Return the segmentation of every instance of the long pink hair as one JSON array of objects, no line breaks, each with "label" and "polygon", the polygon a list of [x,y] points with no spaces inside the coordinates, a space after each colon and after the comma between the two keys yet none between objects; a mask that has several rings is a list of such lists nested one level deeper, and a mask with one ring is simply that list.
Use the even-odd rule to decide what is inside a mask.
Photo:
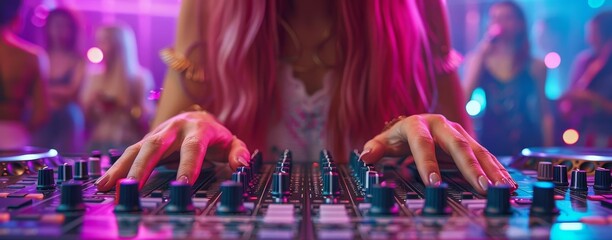
[{"label": "long pink hair", "polygon": [[[408,115],[429,112],[433,105],[434,93],[433,75],[423,21],[415,1],[359,0],[333,0],[338,40],[336,44],[338,63],[335,69],[338,77],[333,95],[327,124],[328,146],[340,161],[344,161],[349,148],[358,148],[367,140],[381,131],[385,122],[399,115]],[[268,125],[278,118],[282,104],[277,83],[277,70],[280,45],[279,36],[282,31],[278,23],[278,15],[288,8],[286,0],[259,0],[253,1],[233,0],[209,1],[207,23],[203,29],[206,38],[205,67],[210,83],[206,85],[210,100],[204,104],[231,130],[252,148],[264,148]]]}]

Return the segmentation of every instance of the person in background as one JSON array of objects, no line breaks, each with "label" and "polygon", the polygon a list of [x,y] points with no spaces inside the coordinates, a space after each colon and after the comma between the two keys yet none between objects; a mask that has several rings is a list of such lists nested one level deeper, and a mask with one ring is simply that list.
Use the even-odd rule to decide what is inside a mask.
[{"label": "person in background", "polygon": [[486,36],[475,50],[467,55],[465,62],[464,83],[465,93],[470,97],[475,88],[479,87],[483,89],[486,95],[486,108],[482,117],[482,129],[479,135],[479,139],[486,148],[496,155],[513,155],[518,153],[524,148],[544,145],[548,146],[553,144],[553,121],[545,94],[545,83],[547,72],[545,64],[541,60],[533,58],[530,52],[530,47],[525,16],[521,8],[511,0],[493,4],[489,11],[490,22]]},{"label": "person in background", "polygon": [[149,122],[153,113],[153,103],[147,99],[147,94],[153,87],[153,80],[150,72],[139,65],[135,38],[132,29],[126,25],[109,25],[97,29],[96,38],[97,45],[103,52],[102,72],[93,74],[85,84],[81,94],[81,103],[85,113],[90,133],[88,149],[97,149],[104,150],[112,148],[123,149],[144,136],[149,126]]},{"label": "person in background", "polygon": [[63,153],[83,151],[82,144],[84,140],[84,117],[78,102],[78,95],[85,72],[86,64],[79,50],[78,38],[80,33],[78,20],[73,13],[66,9],[56,9],[49,12],[45,26],[46,49],[50,60],[50,74],[49,87],[51,112],[51,118],[47,125],[36,133],[33,143],[34,145],[48,147],[56,149]]},{"label": "person in background", "polygon": [[[464,101],[457,73],[457,55],[452,51],[447,23],[445,0],[408,0],[400,1],[372,0],[316,0],[219,1],[182,0],[175,48],[163,50],[162,55],[169,68],[154,124],[149,134],[129,147],[120,158],[95,184],[101,192],[114,187],[117,180],[125,177],[138,179],[142,186],[156,165],[163,163],[178,164],[176,179],[189,184],[195,183],[204,161],[225,161],[232,168],[249,165],[250,150],[260,149],[268,159],[273,159],[278,150],[292,149],[294,161],[312,162],[316,160],[322,148],[329,148],[338,163],[347,163],[350,150],[360,149],[363,162],[374,163],[385,157],[396,157],[415,163],[424,185],[437,185],[441,183],[439,164],[449,163],[460,170],[477,192],[485,193],[490,184],[506,184],[515,189],[516,185],[498,160],[470,136],[471,123],[462,105]],[[180,152],[180,158],[166,158]],[[436,147],[442,149],[437,156]]]},{"label": "person in background", "polygon": [[568,92],[559,100],[559,110],[563,115],[566,123],[577,130],[580,134],[578,145],[594,147],[612,147],[612,27],[612,11],[605,11],[598,14],[588,23],[586,39],[590,46],[590,49],[585,51],[579,55],[573,65],[572,84]]},{"label": "person in background", "polygon": [[1,0],[0,5],[0,149],[17,149],[30,144],[31,134],[44,124],[48,118],[49,112],[47,89],[48,61],[43,50],[17,37],[13,31],[18,26],[20,8],[22,4],[22,0]]}]

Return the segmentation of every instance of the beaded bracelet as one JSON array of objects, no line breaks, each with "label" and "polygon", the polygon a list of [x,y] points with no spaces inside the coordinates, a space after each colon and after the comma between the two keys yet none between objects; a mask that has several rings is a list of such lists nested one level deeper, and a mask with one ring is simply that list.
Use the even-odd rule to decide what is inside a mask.
[{"label": "beaded bracelet", "polygon": [[186,79],[197,82],[204,82],[205,78],[205,74],[201,67],[195,65],[190,61],[184,57],[176,53],[173,48],[165,48],[160,51],[160,57],[163,62],[171,69],[183,74]]}]

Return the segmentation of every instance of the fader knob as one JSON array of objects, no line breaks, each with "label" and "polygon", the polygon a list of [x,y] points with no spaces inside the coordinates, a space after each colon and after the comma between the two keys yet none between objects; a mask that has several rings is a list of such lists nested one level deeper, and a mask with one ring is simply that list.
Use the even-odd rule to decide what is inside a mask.
[{"label": "fader knob", "polygon": [[610,175],[610,171],[609,169],[601,168],[597,168],[595,171],[595,180],[593,187],[598,190],[609,190],[610,188],[611,180]]},{"label": "fader knob", "polygon": [[235,214],[242,213],[246,211],[245,207],[243,205],[243,196],[242,198],[243,190],[242,192],[243,187],[240,183],[232,181],[224,181],[220,187],[221,192],[220,203],[217,209],[217,213],[222,215],[229,214]]},{"label": "fader knob", "polygon": [[247,181],[248,180],[250,181],[252,178],[253,180],[253,175],[252,168],[248,166],[240,166],[242,167],[238,167],[237,171],[246,173],[247,177]]},{"label": "fader knob", "polygon": [[120,158],[122,154],[121,151],[120,151],[116,149],[109,149],[108,151],[110,163],[112,165]]},{"label": "fader knob", "polygon": [[55,211],[62,212],[68,212],[85,211],[85,206],[83,201],[82,192],[82,183],[77,181],[71,181],[67,182],[64,182],[61,187],[61,200],[60,204]]},{"label": "fader knob", "polygon": [[166,212],[170,214],[191,213],[195,213],[195,208],[191,196],[191,187],[189,184],[182,181],[173,181],[170,185],[170,200],[166,208]]},{"label": "fader knob", "polygon": [[241,185],[243,194],[244,193],[246,193],[248,188],[248,178],[246,173],[244,172],[237,171],[237,172],[232,173],[232,181],[233,181]]},{"label": "fader knob", "polygon": [[326,196],[335,196],[340,194],[339,185],[338,173],[332,172],[325,172],[323,175],[323,195]]},{"label": "fader knob", "polygon": [[101,162],[100,158],[92,157],[91,156],[88,160],[88,175],[96,178],[101,176]]},{"label": "fader knob", "polygon": [[37,187],[35,187],[39,190],[45,190],[54,189],[55,187],[54,174],[53,169],[45,168],[38,170]]},{"label": "fader knob", "polygon": [[284,172],[274,172],[272,176],[272,195],[276,197],[280,197],[290,195],[290,176],[288,173]]},{"label": "fader knob", "polygon": [[537,179],[540,181],[549,181],[553,180],[553,167],[551,162],[540,162],[538,163],[537,174]]},{"label": "fader knob", "polygon": [[373,215],[392,215],[397,213],[398,209],[395,203],[394,198],[394,194],[393,194],[395,186],[393,183],[382,182],[382,183],[373,186],[372,206],[370,212]]},{"label": "fader knob", "polygon": [[118,193],[118,203],[113,210],[116,212],[137,212],[141,211],[140,198],[138,188],[139,185],[137,180],[133,179],[124,179],[119,182],[119,189],[117,189]]},{"label": "fader knob", "polygon": [[555,165],[553,171],[553,183],[558,186],[568,186],[569,182],[568,183],[567,172],[567,166],[565,165]]},{"label": "fader knob", "polygon": [[451,210],[447,205],[447,189],[448,187],[446,183],[442,183],[436,186],[434,185],[427,186],[425,190],[425,204],[422,212],[424,216],[441,216],[450,214]]},{"label": "fader knob", "polygon": [[533,184],[533,195],[532,204],[530,210],[530,214],[539,215],[553,215],[559,212],[556,206],[554,195],[554,184],[547,182],[537,182]]},{"label": "fader knob", "polygon": [[73,170],[72,165],[67,164],[63,164],[58,166],[58,173],[57,182],[60,183],[68,181],[73,179]]},{"label": "fader knob", "polygon": [[91,150],[90,157],[98,158],[101,158],[102,156],[102,152],[98,150],[93,150],[92,152]]},{"label": "fader knob", "polygon": [[371,198],[373,193],[373,186],[374,186],[380,182],[380,177],[377,171],[369,171],[365,182],[364,187],[366,198]]},{"label": "fader knob", "polygon": [[586,171],[582,170],[573,170],[571,176],[571,180],[570,189],[573,190],[584,191],[588,190],[586,177],[587,177]]},{"label": "fader knob", "polygon": [[88,173],[88,163],[85,161],[76,161],[75,164],[74,180],[86,180],[89,178]]},{"label": "fader knob", "polygon": [[496,186],[489,186],[487,193],[487,202],[485,210],[485,215],[490,216],[500,216],[507,215],[511,214],[510,207],[510,187],[507,185],[498,185]]}]

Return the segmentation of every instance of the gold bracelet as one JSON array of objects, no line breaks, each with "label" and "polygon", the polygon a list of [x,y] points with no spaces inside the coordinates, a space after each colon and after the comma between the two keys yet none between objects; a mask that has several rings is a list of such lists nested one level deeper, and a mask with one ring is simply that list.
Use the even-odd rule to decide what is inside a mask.
[{"label": "gold bracelet", "polygon": [[385,125],[382,131],[386,131],[396,124],[398,122],[406,118],[408,118],[404,115],[400,115],[396,117],[386,122],[385,121]]},{"label": "gold bracelet", "polygon": [[160,57],[163,62],[171,69],[183,74],[186,79],[197,82],[204,82],[205,78],[205,73],[200,67],[196,66],[190,61],[184,57],[177,54],[174,49],[170,48],[165,48],[160,51]]}]

